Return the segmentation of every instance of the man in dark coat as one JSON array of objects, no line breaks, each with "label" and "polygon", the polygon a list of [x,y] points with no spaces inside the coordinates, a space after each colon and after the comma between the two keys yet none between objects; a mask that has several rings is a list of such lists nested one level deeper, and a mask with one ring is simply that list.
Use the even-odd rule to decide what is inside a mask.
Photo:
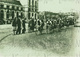
[{"label": "man in dark coat", "polygon": [[29,19],[28,26],[28,32],[31,32],[31,26],[32,28],[31,19]]},{"label": "man in dark coat", "polygon": [[14,36],[16,31],[16,25],[17,27],[16,22],[17,24],[17,19],[15,17],[12,22],[13,30]]},{"label": "man in dark coat", "polygon": [[16,34],[19,34],[17,33],[21,34],[21,22],[20,18],[18,18],[17,23],[18,28],[17,29]]},{"label": "man in dark coat", "polygon": [[22,25],[23,29],[22,28],[22,33],[25,33],[26,30],[25,25],[26,27],[25,22],[26,24],[25,20],[27,19],[23,19],[22,21]]},{"label": "man in dark coat", "polygon": [[31,21],[32,27],[31,25],[31,30],[34,31],[35,25],[35,23],[33,17]]}]

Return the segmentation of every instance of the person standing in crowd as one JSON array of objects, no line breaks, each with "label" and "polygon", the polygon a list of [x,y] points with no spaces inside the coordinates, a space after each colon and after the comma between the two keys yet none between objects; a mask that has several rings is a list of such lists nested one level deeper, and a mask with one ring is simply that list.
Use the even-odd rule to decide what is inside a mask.
[{"label": "person standing in crowd", "polygon": [[22,28],[22,33],[25,33],[26,29],[25,27],[26,25],[25,26],[26,20],[25,22],[26,18],[22,20],[22,26],[23,30]]},{"label": "person standing in crowd", "polygon": [[44,22],[45,21],[41,20],[40,25],[40,31],[41,35],[44,29],[43,26],[44,28]]},{"label": "person standing in crowd", "polygon": [[44,22],[45,21],[41,20],[41,27],[43,31],[44,27],[43,29],[44,26]]},{"label": "person standing in crowd", "polygon": [[33,19],[32,17],[29,21],[28,25],[29,29],[29,32],[33,32],[35,27],[34,17]]},{"label": "person standing in crowd", "polygon": [[38,31],[40,31],[40,20],[38,19],[37,23],[38,21]]},{"label": "person standing in crowd", "polygon": [[37,19],[35,19],[34,22],[34,28],[36,28],[37,23]]},{"label": "person standing in crowd", "polygon": [[40,20],[38,19],[36,19],[35,24],[35,30],[36,28],[35,33],[37,34],[39,31],[40,24]]},{"label": "person standing in crowd", "polygon": [[31,23],[31,19],[29,19],[28,24],[28,32],[31,32],[31,25],[32,27]]},{"label": "person standing in crowd", "polygon": [[35,22],[34,23],[34,18],[32,18],[31,23],[32,24],[31,28],[32,32],[34,32]]},{"label": "person standing in crowd", "polygon": [[57,20],[58,27],[58,31],[61,31],[61,18],[59,16]]},{"label": "person standing in crowd", "polygon": [[48,21],[47,19],[46,22],[46,33],[48,33],[48,27],[49,29]]},{"label": "person standing in crowd", "polygon": [[49,20],[47,20],[46,24],[46,28],[48,34],[50,31],[51,25],[51,21]]},{"label": "person standing in crowd", "polygon": [[54,28],[53,20],[51,18],[50,23],[50,33],[52,33]]},{"label": "person standing in crowd", "polygon": [[12,22],[13,30],[14,36],[16,34],[17,24],[16,26],[17,20],[17,18],[14,18]]},{"label": "person standing in crowd", "polygon": [[21,34],[21,23],[20,16],[17,20],[17,25],[18,27],[16,33],[17,35],[18,33]]},{"label": "person standing in crowd", "polygon": [[41,20],[38,20],[38,31],[41,35],[42,34],[41,27],[41,22],[42,24]]},{"label": "person standing in crowd", "polygon": [[32,17],[29,21],[28,25],[29,31],[29,32],[33,32],[34,30],[34,24],[35,26],[34,21],[34,19]]}]

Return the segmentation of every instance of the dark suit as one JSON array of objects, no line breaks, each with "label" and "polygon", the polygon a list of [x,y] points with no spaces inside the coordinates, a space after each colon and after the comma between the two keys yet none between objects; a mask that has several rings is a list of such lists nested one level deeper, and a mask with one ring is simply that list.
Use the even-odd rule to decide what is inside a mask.
[{"label": "dark suit", "polygon": [[17,26],[18,26],[16,34],[20,33],[19,34],[22,32],[21,31],[21,20],[19,18],[17,21]]},{"label": "dark suit", "polygon": [[25,20],[22,20],[22,26],[23,28],[22,33],[25,33],[26,29],[25,26],[25,22],[26,24]]}]

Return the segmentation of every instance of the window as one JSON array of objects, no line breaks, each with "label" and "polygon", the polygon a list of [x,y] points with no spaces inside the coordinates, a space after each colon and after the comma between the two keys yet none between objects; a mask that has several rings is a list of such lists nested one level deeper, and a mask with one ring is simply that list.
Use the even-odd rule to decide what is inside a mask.
[{"label": "window", "polygon": [[29,8],[30,6],[30,2],[32,1],[29,0]]},{"label": "window", "polygon": [[9,6],[7,6],[7,9],[9,9]]},{"label": "window", "polygon": [[17,11],[17,17],[19,17],[19,13]]},{"label": "window", "polygon": [[33,12],[32,15],[33,17]]},{"label": "window", "polygon": [[30,11],[30,8],[28,8],[28,11]]},{"label": "window", "polygon": [[35,8],[37,5],[37,1],[35,1]]},{"label": "window", "polygon": [[12,11],[12,18],[14,18],[14,11]]},{"label": "window", "polygon": [[4,5],[1,5],[1,8],[4,8]]},{"label": "window", "polygon": [[28,13],[28,19],[30,19],[30,13]]},{"label": "window", "polygon": [[5,18],[4,17],[4,12],[5,11],[1,10],[1,19]]},{"label": "window", "polygon": [[36,13],[35,15],[35,20],[36,18]]},{"label": "window", "polygon": [[35,9],[35,12],[37,12],[37,9]]},{"label": "window", "polygon": [[32,7],[34,7],[34,0],[32,0]]},{"label": "window", "polygon": [[12,7],[13,11],[15,8],[13,5]]},{"label": "window", "polygon": [[23,13],[21,13],[21,18],[23,18]]},{"label": "window", "polygon": [[17,7],[17,10],[19,10],[19,7]]},{"label": "window", "polygon": [[10,12],[9,14],[9,9],[7,12],[7,18],[9,18]]},{"label": "window", "polygon": [[32,8],[32,11],[34,11],[34,8]]},{"label": "window", "polygon": [[23,8],[20,9],[23,10]]}]

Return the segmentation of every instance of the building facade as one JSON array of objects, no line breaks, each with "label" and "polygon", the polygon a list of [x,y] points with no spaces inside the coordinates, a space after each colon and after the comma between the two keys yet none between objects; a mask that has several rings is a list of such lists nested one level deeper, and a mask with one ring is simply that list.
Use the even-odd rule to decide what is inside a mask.
[{"label": "building facade", "polygon": [[21,4],[20,1],[14,0],[0,0],[0,22],[7,23],[11,22],[11,21],[13,18],[21,16],[21,19],[23,17],[24,13],[24,8]]},{"label": "building facade", "polygon": [[28,19],[32,18],[37,19],[38,17],[38,0],[28,0]]},{"label": "building facade", "polygon": [[44,19],[45,20],[50,19],[54,19],[61,14],[57,13],[46,11],[42,11],[44,12],[39,12],[39,19]]}]

